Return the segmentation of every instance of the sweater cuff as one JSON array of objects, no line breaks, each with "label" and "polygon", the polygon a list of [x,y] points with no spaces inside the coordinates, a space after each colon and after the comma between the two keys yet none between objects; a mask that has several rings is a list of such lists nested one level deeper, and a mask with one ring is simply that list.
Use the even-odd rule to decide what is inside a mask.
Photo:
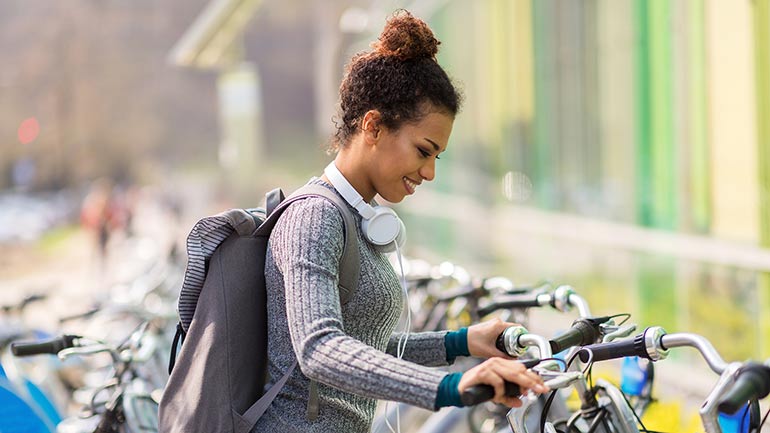
[{"label": "sweater cuff", "polygon": [[447,332],[444,338],[447,362],[451,365],[457,356],[470,356],[468,348],[467,331],[468,331],[467,327],[464,327],[459,330]]},{"label": "sweater cuff", "polygon": [[443,407],[451,406],[462,407],[464,406],[460,397],[460,393],[458,388],[462,373],[457,372],[446,375],[439,384],[436,400],[435,409],[437,410]]}]

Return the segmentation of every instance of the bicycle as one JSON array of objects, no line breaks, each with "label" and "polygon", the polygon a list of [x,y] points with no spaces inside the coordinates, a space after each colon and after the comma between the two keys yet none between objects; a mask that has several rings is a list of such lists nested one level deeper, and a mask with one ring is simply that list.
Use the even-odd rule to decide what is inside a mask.
[{"label": "bicycle", "polygon": [[[766,396],[770,390],[770,369],[751,363],[742,363],[738,362],[726,363],[708,340],[702,336],[691,333],[680,333],[668,334],[660,327],[649,327],[643,332],[630,339],[610,343],[586,346],[578,351],[577,355],[583,363],[591,363],[630,356],[639,356],[654,362],[667,358],[670,349],[677,347],[692,347],[698,351],[712,371],[720,375],[719,380],[706,398],[699,412],[706,433],[723,433],[719,418],[720,411],[736,411],[748,401],[750,418],[748,427],[750,432],[758,432],[765,420],[759,421],[759,408],[758,401]],[[633,412],[630,404],[616,388],[609,384],[596,383],[600,388],[604,388],[610,397],[607,406],[620,410],[624,408]],[[635,423],[639,420],[635,413],[633,418],[616,419],[616,431],[640,432]],[[760,387],[751,381],[759,379]]]},{"label": "bicycle", "polygon": [[65,383],[62,376],[64,366],[57,362],[20,362],[10,355],[8,348],[13,340],[26,336],[33,336],[37,338],[46,338],[51,335],[40,329],[31,329],[24,325],[21,319],[27,306],[46,299],[46,295],[29,295],[17,303],[0,307],[3,314],[0,324],[0,393],[0,406],[3,414],[0,418],[0,431],[16,428],[26,431],[52,431],[57,423],[61,421],[63,412],[69,402],[69,383]]},{"label": "bicycle", "polygon": [[[629,335],[635,329],[634,325],[619,326],[614,324],[610,316],[594,318],[580,318],[574,321],[570,329],[558,336],[549,340],[541,336],[529,333],[524,327],[518,326],[510,327],[500,334],[496,343],[500,350],[512,356],[525,356],[529,347],[536,347],[540,357],[532,361],[524,360],[525,366],[532,362],[531,367],[538,366],[535,370],[550,385],[556,390],[577,383],[582,377],[582,372],[560,372],[557,367],[560,360],[552,357],[553,352],[560,352],[571,347],[586,345],[601,340],[607,341]],[[541,429],[552,429],[559,421],[545,422],[546,415],[558,419],[566,416],[568,412],[562,401],[556,415],[549,412],[556,396],[555,390],[551,397],[544,401],[543,397],[531,393],[523,397],[521,407],[511,409],[505,416],[514,432],[528,432],[533,426],[529,414],[536,408],[540,416]],[[477,399],[485,400],[486,395],[480,394],[472,399],[467,400],[468,404],[475,404]],[[491,391],[491,387],[484,387],[487,394]],[[497,431],[503,427],[495,425]],[[474,391],[470,394],[482,392]]]},{"label": "bicycle", "polygon": [[[159,396],[158,392],[139,372],[138,366],[152,358],[154,349],[152,342],[148,345],[145,336],[150,326],[150,322],[145,322],[122,343],[118,345],[112,345],[103,341],[93,340],[75,335],[66,335],[41,342],[15,342],[10,346],[14,355],[22,357],[43,354],[55,354],[61,359],[66,359],[71,356],[82,356],[108,352],[112,361],[112,371],[101,386],[92,391],[89,404],[84,408],[82,416],[65,418],[58,426],[58,433],[158,433],[158,420],[157,416]],[[109,395],[105,400],[104,394]]]},{"label": "bicycle", "polygon": [[[509,279],[501,277],[483,278],[474,278],[462,267],[446,261],[434,267],[421,260],[407,260],[405,264],[405,278],[409,292],[409,308],[411,312],[411,328],[413,332],[434,331],[463,327],[479,321],[478,306],[481,299],[490,295],[495,296],[503,294],[520,294],[533,290],[533,287],[515,286]],[[397,423],[397,413],[401,414],[401,425],[420,426],[419,431],[423,433],[444,431],[467,417],[468,408],[456,408],[443,410],[435,413],[418,410],[406,404],[399,403],[387,405],[374,419],[372,433],[383,433],[391,431],[387,425]],[[459,359],[451,369],[465,370],[476,364],[478,360],[468,358]],[[514,317],[505,318],[516,322],[522,321],[524,317],[514,312]],[[543,288],[546,284],[538,284],[536,288]]]},{"label": "bicycle", "polygon": [[[504,293],[493,297],[479,309],[479,314],[483,316],[502,310],[503,312],[525,310],[532,307],[550,307],[564,313],[577,309],[580,316],[567,331],[548,342],[551,353],[560,353],[573,346],[591,344],[601,340],[608,341],[628,335],[635,330],[635,325],[616,325],[613,317],[609,316],[596,318],[592,316],[587,301],[579,295],[570,286],[562,285],[551,291],[542,288],[528,293]],[[507,416],[509,412],[505,406],[486,404],[473,406],[470,410],[468,421],[470,429],[473,433],[484,433],[507,429],[508,423]],[[520,336],[529,332],[524,327],[511,327],[498,338],[498,349],[514,357],[526,356],[527,347],[521,344]],[[566,418],[571,412],[567,408],[565,395],[551,400],[549,416],[554,419]],[[534,401],[527,404],[527,411],[540,412],[546,405],[546,396],[537,396],[538,406]],[[535,429],[539,420],[535,417],[527,417],[529,430]],[[525,338],[541,338],[529,336]]]}]

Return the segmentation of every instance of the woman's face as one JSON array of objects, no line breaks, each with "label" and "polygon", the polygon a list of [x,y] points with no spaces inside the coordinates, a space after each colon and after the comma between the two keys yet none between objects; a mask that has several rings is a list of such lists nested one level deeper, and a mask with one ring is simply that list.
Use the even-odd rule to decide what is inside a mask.
[{"label": "woman's face", "polygon": [[453,116],[443,113],[434,111],[415,123],[404,123],[397,131],[382,127],[370,172],[370,181],[376,192],[386,200],[393,203],[401,202],[407,195],[411,195],[423,181],[432,181],[435,176],[435,166],[438,155],[446,149],[454,120]]}]

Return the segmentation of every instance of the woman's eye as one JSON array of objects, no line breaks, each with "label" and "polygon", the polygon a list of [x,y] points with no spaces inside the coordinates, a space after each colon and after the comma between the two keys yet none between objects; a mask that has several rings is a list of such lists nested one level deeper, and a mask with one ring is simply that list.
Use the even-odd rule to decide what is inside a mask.
[{"label": "woman's eye", "polygon": [[[428,151],[420,147],[417,148],[420,154],[423,158],[427,158],[431,156],[432,154]],[[436,160],[440,159],[438,155],[436,155],[435,158]]]}]

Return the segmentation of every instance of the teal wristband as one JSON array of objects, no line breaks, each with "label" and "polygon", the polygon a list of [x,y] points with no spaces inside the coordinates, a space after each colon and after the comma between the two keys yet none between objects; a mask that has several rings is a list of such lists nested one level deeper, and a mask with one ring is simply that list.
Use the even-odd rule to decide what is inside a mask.
[{"label": "teal wristband", "polygon": [[468,329],[465,327],[455,331],[448,331],[444,338],[446,357],[448,363],[452,364],[457,356],[470,356],[468,348],[468,342],[467,335]]},{"label": "teal wristband", "polygon": [[460,393],[458,388],[462,373],[458,372],[448,374],[443,378],[439,385],[436,401],[435,408],[437,410],[443,407],[451,406],[462,407],[464,406],[460,397]]}]

